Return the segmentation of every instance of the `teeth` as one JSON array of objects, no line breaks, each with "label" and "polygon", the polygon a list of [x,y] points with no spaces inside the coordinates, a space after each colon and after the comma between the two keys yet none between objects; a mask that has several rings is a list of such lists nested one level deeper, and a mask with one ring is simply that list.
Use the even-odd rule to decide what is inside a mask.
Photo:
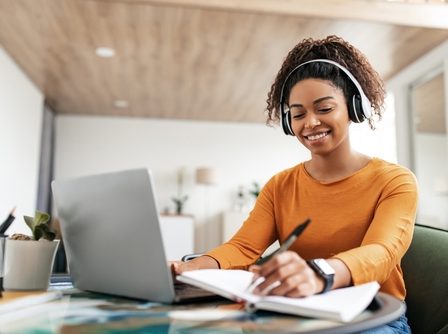
[{"label": "teeth", "polygon": [[323,132],[325,133],[319,133],[321,134],[307,136],[307,139],[311,141],[317,140],[322,138],[326,136],[327,134],[328,136],[328,132]]}]

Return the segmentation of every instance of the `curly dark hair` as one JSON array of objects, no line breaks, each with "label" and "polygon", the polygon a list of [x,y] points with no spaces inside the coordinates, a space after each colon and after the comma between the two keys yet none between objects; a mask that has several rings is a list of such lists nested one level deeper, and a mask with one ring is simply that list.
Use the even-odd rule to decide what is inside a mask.
[{"label": "curly dark hair", "polygon": [[[323,39],[317,40],[310,38],[303,40],[294,47],[287,55],[274,81],[268,94],[267,103],[267,124],[271,125],[280,121],[280,97],[282,86],[289,73],[300,64],[313,59],[326,59],[334,61],[348,69],[357,80],[361,86],[365,94],[372,104],[372,116],[376,116],[380,120],[383,113],[383,106],[385,94],[384,83],[379,75],[372,67],[365,56],[356,48],[338,36],[331,35]],[[318,62],[308,64],[295,72],[289,77],[284,89],[284,94],[287,104],[290,91],[295,84],[301,80],[308,78],[317,78],[329,81],[344,92],[346,101],[350,101],[356,89],[350,79],[337,67],[331,64]],[[372,117],[368,120],[371,128],[374,129],[374,121]]]}]

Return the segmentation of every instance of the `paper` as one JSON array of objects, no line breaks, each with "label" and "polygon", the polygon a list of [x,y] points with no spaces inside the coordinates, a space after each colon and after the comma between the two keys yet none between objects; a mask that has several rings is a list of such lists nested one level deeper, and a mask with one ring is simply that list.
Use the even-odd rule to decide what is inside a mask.
[{"label": "paper", "polygon": [[185,283],[191,284],[218,294],[224,297],[240,302],[245,302],[247,305],[247,309],[252,310],[260,309],[285,313],[313,317],[324,318],[346,322],[350,321],[366,309],[380,288],[378,282],[372,282],[361,285],[332,290],[326,293],[302,298],[294,298],[274,296],[259,296],[251,293],[247,290],[252,280],[254,274],[250,272],[241,270],[229,270],[207,269],[202,270],[188,271],[181,274],[177,279]]},{"label": "paper", "polygon": [[242,311],[234,310],[201,309],[196,309],[192,310],[184,310],[174,311],[168,312],[168,316],[173,319],[189,321],[213,321],[227,319],[237,319],[241,317],[244,317],[248,314]]}]

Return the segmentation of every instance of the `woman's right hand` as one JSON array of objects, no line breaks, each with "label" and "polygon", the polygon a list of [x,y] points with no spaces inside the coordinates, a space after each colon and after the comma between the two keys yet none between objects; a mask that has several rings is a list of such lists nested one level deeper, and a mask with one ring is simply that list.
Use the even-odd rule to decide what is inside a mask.
[{"label": "woman's right hand", "polygon": [[249,270],[255,274],[255,278],[261,277],[264,278],[263,282],[256,286],[252,293],[266,296],[266,294],[272,295],[285,296],[294,298],[307,296],[319,293],[323,288],[323,281],[296,252],[291,251],[287,251],[273,257],[261,266],[257,265],[250,266]]}]

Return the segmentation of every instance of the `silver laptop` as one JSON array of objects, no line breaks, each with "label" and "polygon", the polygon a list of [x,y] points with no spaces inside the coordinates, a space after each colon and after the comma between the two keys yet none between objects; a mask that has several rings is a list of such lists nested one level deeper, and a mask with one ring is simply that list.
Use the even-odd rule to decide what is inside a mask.
[{"label": "silver laptop", "polygon": [[211,293],[191,287],[182,290],[182,294],[175,291],[172,277],[165,254],[159,223],[159,216],[156,204],[151,174],[145,169],[137,169],[64,180],[56,180],[51,183],[57,211],[60,221],[62,236],[67,257],[70,275],[74,286],[80,289],[97,292],[168,303],[211,297]]}]

